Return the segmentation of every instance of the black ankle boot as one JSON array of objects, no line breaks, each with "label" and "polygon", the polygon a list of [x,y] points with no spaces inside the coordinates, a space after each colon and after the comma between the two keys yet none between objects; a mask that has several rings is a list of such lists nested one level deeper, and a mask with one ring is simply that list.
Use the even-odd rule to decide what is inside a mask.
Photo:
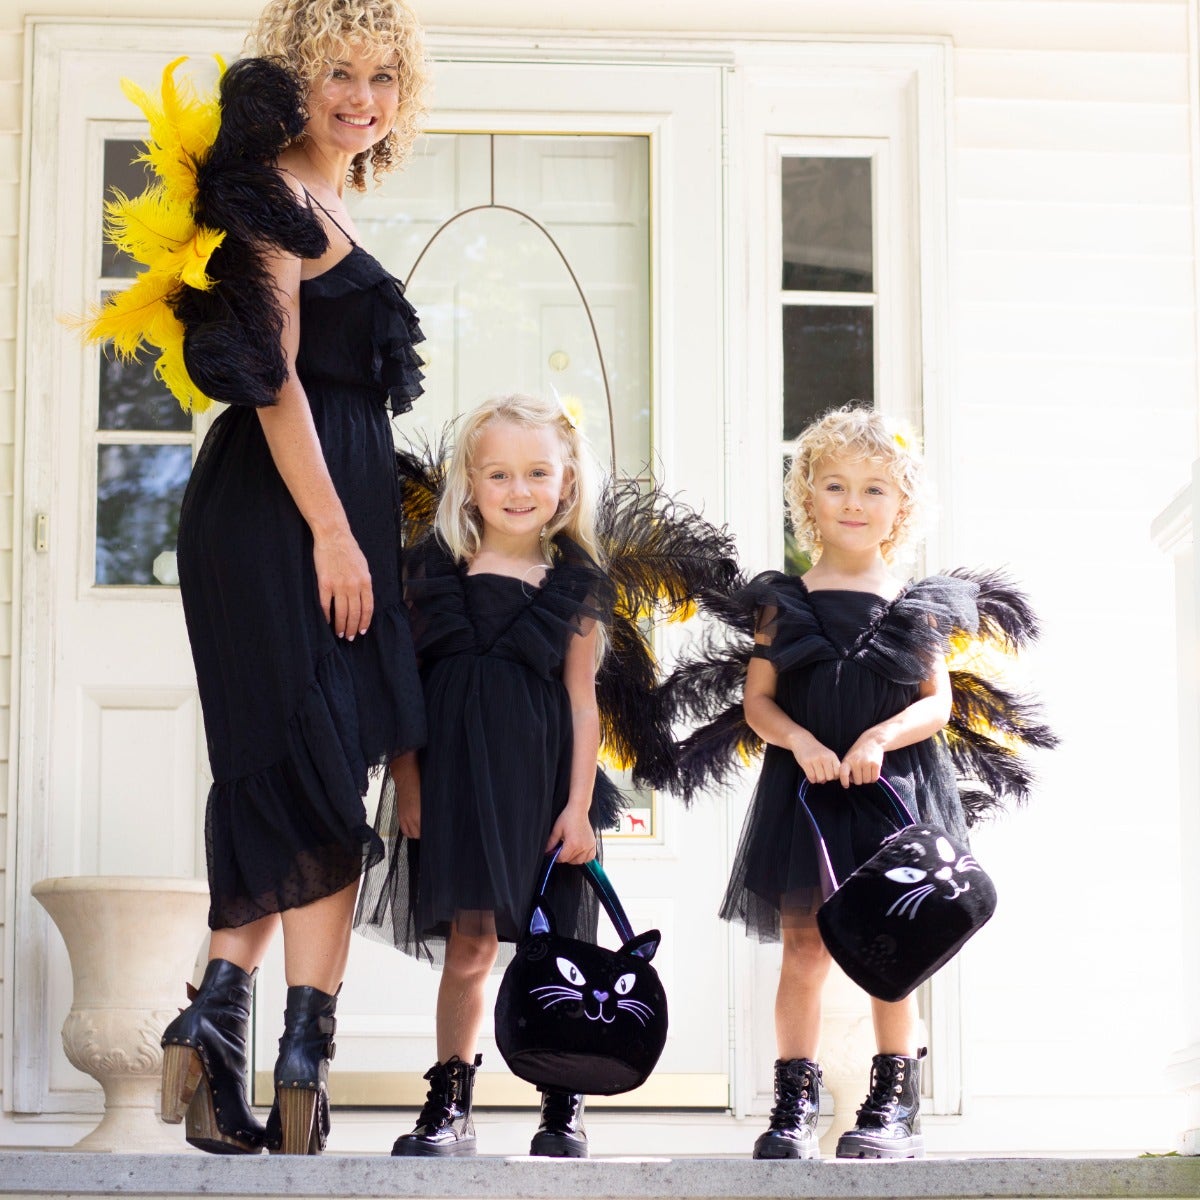
[{"label": "black ankle boot", "polygon": [[224,958],[209,961],[200,988],[187,987],[190,1006],[168,1025],[162,1036],[163,1060],[161,1116],[166,1123],[179,1123],[186,1116],[185,1140],[204,1151],[227,1154],[260,1153],[264,1143],[264,1126],[252,1115],[246,1096],[247,1044],[249,1012],[254,976]]},{"label": "black ankle boot", "polygon": [[531,1141],[530,1155],[567,1158],[587,1158],[589,1153],[587,1134],[582,1122],[584,1096],[557,1089],[541,1089],[541,1106],[539,1126]]},{"label": "black ankle boot", "polygon": [[756,1159],[811,1159],[818,1156],[817,1122],[819,1113],[819,1085],[822,1073],[815,1062],[802,1058],[776,1060],[774,1071],[774,1103],[768,1129],[756,1139],[752,1156]]},{"label": "black ankle boot", "polygon": [[319,1154],[325,1147],[330,1128],[327,1088],[329,1064],[335,1053],[336,1009],[337,997],[309,986],[288,987],[283,1034],[279,1041],[279,1052],[274,1071],[275,1101],[267,1122],[266,1143],[273,1153],[294,1154]]},{"label": "black ankle boot", "polygon": [[423,1076],[430,1084],[425,1104],[420,1113],[413,1131],[396,1139],[391,1152],[393,1156],[452,1156],[473,1155],[476,1151],[475,1133],[471,1113],[474,1076],[483,1056],[476,1054],[473,1063],[464,1062],[456,1055],[444,1063],[437,1063]]},{"label": "black ankle boot", "polygon": [[839,1138],[836,1151],[837,1158],[883,1159],[924,1158],[924,1146],[919,1117],[920,1060],[927,1053],[923,1047],[916,1057],[880,1054],[873,1057],[869,1095],[858,1111],[856,1127]]}]

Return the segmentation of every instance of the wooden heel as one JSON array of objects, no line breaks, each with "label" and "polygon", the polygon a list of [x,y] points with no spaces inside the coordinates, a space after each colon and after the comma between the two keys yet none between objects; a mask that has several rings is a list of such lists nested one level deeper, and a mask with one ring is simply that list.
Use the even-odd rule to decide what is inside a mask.
[{"label": "wooden heel", "polygon": [[320,1094],[318,1089],[294,1087],[290,1088],[277,1088],[276,1095],[280,1115],[282,1139],[279,1154],[320,1154],[320,1139],[317,1121],[318,1102]]},{"label": "wooden heel", "polygon": [[174,1044],[163,1047],[163,1058],[161,1100],[161,1119],[167,1123],[177,1124],[182,1121],[203,1078],[203,1066],[197,1051],[190,1046]]},{"label": "wooden heel", "polygon": [[217,1113],[210,1087],[206,1076],[202,1074],[186,1116],[185,1136],[188,1143],[209,1153],[226,1154],[259,1154],[262,1148],[261,1142],[248,1137],[228,1134],[222,1131],[217,1120]]}]

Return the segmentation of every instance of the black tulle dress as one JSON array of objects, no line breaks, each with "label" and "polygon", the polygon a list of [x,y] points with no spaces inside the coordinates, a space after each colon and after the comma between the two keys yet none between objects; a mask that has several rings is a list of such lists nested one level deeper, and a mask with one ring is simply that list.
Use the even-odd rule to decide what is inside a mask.
[{"label": "black tulle dress", "polygon": [[[568,801],[573,745],[571,704],[561,673],[570,641],[612,613],[611,584],[580,548],[560,535],[555,544],[556,563],[538,586],[507,576],[468,573],[434,536],[425,540],[406,557],[405,594],[411,608],[429,724],[429,741],[421,753],[421,837],[415,841],[399,835],[392,782],[385,780],[376,826],[388,846],[387,860],[366,873],[355,925],[359,932],[431,962],[442,962],[451,923],[467,935],[496,934],[503,944],[518,941],[529,915],[533,891],[550,829]],[[570,937],[594,940],[598,910],[577,869],[556,870],[552,898],[558,932]],[[611,823],[615,788],[598,769],[590,816],[595,829]]]},{"label": "black tulle dress", "polygon": [[[920,685],[947,650],[950,635],[977,629],[976,583],[959,577],[933,576],[909,585],[891,602],[869,592],[807,589],[801,579],[772,572],[755,578],[745,596],[757,608],[759,633],[768,640],[755,646],[754,654],[769,659],[778,672],[775,700],[786,714],[839,756],[844,755],[864,730],[900,712],[918,698]],[[782,927],[811,923],[824,894],[812,828],[796,797],[803,773],[791,752],[768,744],[720,912],[723,918],[743,923],[748,933],[763,941],[778,940]],[[811,786],[806,799],[825,837],[835,875],[841,880],[872,855],[898,822],[876,786],[846,788],[833,783]],[[882,771],[917,818],[935,822],[965,840],[966,827],[954,768],[943,738],[939,735],[886,753]]]},{"label": "black tulle dress", "polygon": [[338,640],[318,604],[311,533],[274,465],[256,410],[233,394],[220,397],[234,402],[214,423],[200,451],[183,501],[178,544],[180,587],[199,686],[213,779],[205,821],[213,929],[235,926],[333,894],[354,881],[384,851],[366,817],[363,799],[370,769],[424,742],[425,724],[411,632],[400,588],[396,478],[391,418],[421,393],[417,319],[398,282],[358,246],[328,271],[301,284],[298,377],[305,387],[330,475],[371,573],[376,613],[366,636]]}]

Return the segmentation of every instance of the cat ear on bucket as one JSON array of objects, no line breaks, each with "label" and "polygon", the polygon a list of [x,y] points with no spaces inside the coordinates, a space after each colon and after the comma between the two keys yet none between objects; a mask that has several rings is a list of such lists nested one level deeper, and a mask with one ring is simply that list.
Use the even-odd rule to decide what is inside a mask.
[{"label": "cat ear on bucket", "polygon": [[648,962],[653,958],[661,943],[661,932],[656,929],[652,929],[627,942],[622,948],[622,952],[631,956],[636,957]]}]

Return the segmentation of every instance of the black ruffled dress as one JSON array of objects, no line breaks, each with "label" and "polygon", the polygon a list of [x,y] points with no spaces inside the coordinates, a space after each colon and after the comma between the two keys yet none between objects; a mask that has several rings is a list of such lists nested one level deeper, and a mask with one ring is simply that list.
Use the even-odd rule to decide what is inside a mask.
[{"label": "black ruffled dress", "polygon": [[[950,634],[977,629],[977,584],[961,577],[935,576],[910,584],[891,602],[871,593],[837,590],[809,591],[800,578],[769,572],[754,579],[745,596],[757,609],[758,630],[768,641],[755,645],[754,654],[769,659],[778,671],[776,701],[786,714],[841,757],[864,730],[898,713],[918,699],[920,684],[948,651]],[[779,940],[782,926],[810,924],[824,895],[813,830],[796,797],[803,773],[790,751],[768,744],[720,912],[723,918],[742,922],[748,933],[763,941]],[[872,856],[898,822],[876,786],[843,788],[841,784],[812,785],[806,799],[821,829],[839,881]],[[918,818],[936,823],[965,840],[966,826],[955,771],[942,735],[886,753],[882,771]]]},{"label": "black ruffled dress", "polygon": [[[571,704],[561,673],[570,640],[612,615],[612,587],[606,576],[579,547],[561,535],[555,542],[556,562],[538,587],[506,575],[468,574],[435,536],[424,540],[405,559],[405,595],[411,609],[429,725],[429,741],[421,753],[421,837],[416,841],[399,835],[392,781],[386,778],[376,826],[388,847],[387,860],[366,873],[356,921],[358,931],[432,963],[442,962],[451,923],[470,936],[495,932],[502,942],[517,942],[528,919],[534,887],[550,830],[568,800],[573,745]],[[593,941],[598,909],[579,871],[566,867],[555,872],[552,901],[559,933]],[[599,769],[590,815],[595,828],[611,823],[614,787]]]},{"label": "black ruffled dress", "polygon": [[301,283],[298,376],[305,387],[330,475],[371,572],[376,611],[370,629],[352,642],[336,638],[318,604],[311,533],[274,465],[251,395],[220,395],[233,404],[215,420],[198,456],[182,505],[178,546],[180,588],[197,675],[213,778],[205,821],[213,929],[236,926],[331,895],[354,881],[384,851],[366,817],[363,799],[370,769],[424,743],[425,724],[410,625],[400,590],[398,496],[391,419],[421,393],[416,316],[395,278],[358,246],[322,275]]}]

